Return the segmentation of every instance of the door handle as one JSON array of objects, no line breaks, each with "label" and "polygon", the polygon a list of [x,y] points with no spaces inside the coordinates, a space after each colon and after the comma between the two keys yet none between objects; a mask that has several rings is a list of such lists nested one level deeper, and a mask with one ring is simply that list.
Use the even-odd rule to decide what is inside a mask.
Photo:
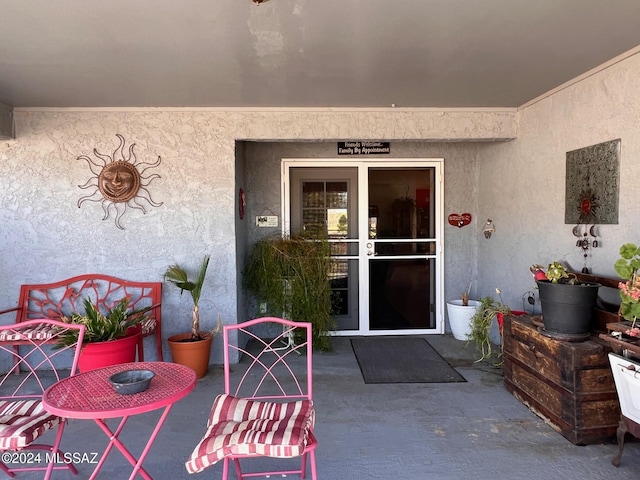
[{"label": "door handle", "polygon": [[366,249],[366,253],[368,256],[372,256],[375,255],[375,251],[373,247],[373,243],[372,242],[368,242],[365,246],[367,250]]}]

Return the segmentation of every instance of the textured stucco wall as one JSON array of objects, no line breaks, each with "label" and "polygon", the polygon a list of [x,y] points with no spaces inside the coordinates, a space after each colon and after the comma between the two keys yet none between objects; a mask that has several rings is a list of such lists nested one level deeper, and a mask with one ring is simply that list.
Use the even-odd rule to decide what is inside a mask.
[{"label": "textured stucco wall", "polygon": [[[52,281],[87,272],[101,272],[135,280],[161,280],[165,267],[174,261],[194,269],[207,252],[212,255],[201,308],[203,327],[212,329],[218,312],[226,323],[236,322],[242,300],[238,295],[236,256],[242,255],[243,244],[236,243],[236,233],[248,228],[237,221],[237,182],[246,181],[250,191],[249,158],[245,173],[236,170],[236,140],[307,141],[322,139],[371,139],[441,141],[481,141],[509,139],[515,137],[514,111],[260,111],[188,111],[40,110],[16,110],[16,139],[0,141],[0,280],[0,309],[15,306],[20,283]],[[161,175],[147,186],[153,200],[163,204],[159,207],[148,207],[146,213],[130,209],[121,220],[125,230],[116,229],[112,217],[104,222],[101,204],[88,202],[78,209],[77,200],[89,192],[78,187],[95,176],[85,161],[76,159],[82,154],[94,158],[93,150],[111,155],[119,145],[116,134],[122,134],[127,142],[125,150],[134,142],[137,162],[154,163],[160,155],[162,165],[147,172]],[[163,336],[187,330],[190,320],[189,296],[180,296],[176,288],[166,284],[163,295]],[[462,188],[473,187],[473,153],[466,153],[464,176],[456,177]],[[467,208],[465,192],[451,203],[454,210]],[[215,339],[212,362],[221,363],[220,338]],[[453,143],[441,148],[464,151]],[[467,253],[469,262],[473,264],[473,253]],[[425,151],[429,155],[454,156]],[[458,238],[462,250],[465,241]]]},{"label": "textured stucco wall", "polygon": [[478,254],[478,274],[482,295],[492,295],[496,287],[501,288],[504,300],[514,308],[522,306],[522,294],[533,287],[534,283],[528,269],[531,264],[538,263],[545,265],[556,259],[565,261],[577,269],[582,269],[584,258],[572,233],[572,226],[564,224],[566,152],[614,139],[621,138],[619,224],[597,226],[600,247],[592,250],[587,265],[595,273],[614,275],[613,264],[617,258],[620,245],[629,242],[640,243],[640,211],[637,206],[640,192],[640,56],[636,55],[522,110],[518,113],[519,133],[517,139],[510,143],[489,145],[480,153],[479,204],[483,216],[494,220],[497,231],[490,240],[480,240]]}]

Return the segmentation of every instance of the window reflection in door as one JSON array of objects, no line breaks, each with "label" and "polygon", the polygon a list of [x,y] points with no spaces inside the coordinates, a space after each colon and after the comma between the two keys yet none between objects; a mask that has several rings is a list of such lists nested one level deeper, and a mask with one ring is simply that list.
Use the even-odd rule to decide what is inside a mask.
[{"label": "window reflection in door", "polygon": [[[348,239],[349,235],[348,192],[348,183],[344,181],[302,181],[302,228],[304,232],[314,236],[326,237],[332,240]],[[332,295],[332,315],[345,315],[349,313],[349,262],[334,257],[329,274],[331,279]],[[332,256],[346,255],[348,247],[347,243],[331,243]]]},{"label": "window reflection in door", "polygon": [[302,185],[302,226],[304,231],[313,235],[326,235],[331,239],[347,238],[349,226],[348,222],[347,195],[347,182],[325,181],[304,181]]}]

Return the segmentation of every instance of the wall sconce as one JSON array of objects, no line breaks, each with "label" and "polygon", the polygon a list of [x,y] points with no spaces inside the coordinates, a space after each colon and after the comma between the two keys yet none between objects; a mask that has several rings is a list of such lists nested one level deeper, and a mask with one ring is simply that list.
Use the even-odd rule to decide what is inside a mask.
[{"label": "wall sconce", "polygon": [[252,0],[255,4],[260,5],[260,4],[265,2],[269,0]]},{"label": "wall sconce", "polygon": [[488,219],[484,226],[483,230],[482,231],[486,239],[490,239],[493,232],[494,233],[495,231],[495,227],[493,224],[491,219]]}]

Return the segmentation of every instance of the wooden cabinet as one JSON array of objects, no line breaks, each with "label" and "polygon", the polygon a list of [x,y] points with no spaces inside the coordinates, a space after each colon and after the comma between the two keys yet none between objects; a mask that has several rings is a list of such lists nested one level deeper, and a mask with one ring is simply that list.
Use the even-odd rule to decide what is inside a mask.
[{"label": "wooden cabinet", "polygon": [[613,440],[620,420],[620,407],[607,354],[611,351],[608,344],[595,335],[583,342],[567,342],[544,336],[532,322],[532,317],[507,315],[504,321],[504,374],[506,388],[510,392],[557,431],[574,444],[583,445]]}]

